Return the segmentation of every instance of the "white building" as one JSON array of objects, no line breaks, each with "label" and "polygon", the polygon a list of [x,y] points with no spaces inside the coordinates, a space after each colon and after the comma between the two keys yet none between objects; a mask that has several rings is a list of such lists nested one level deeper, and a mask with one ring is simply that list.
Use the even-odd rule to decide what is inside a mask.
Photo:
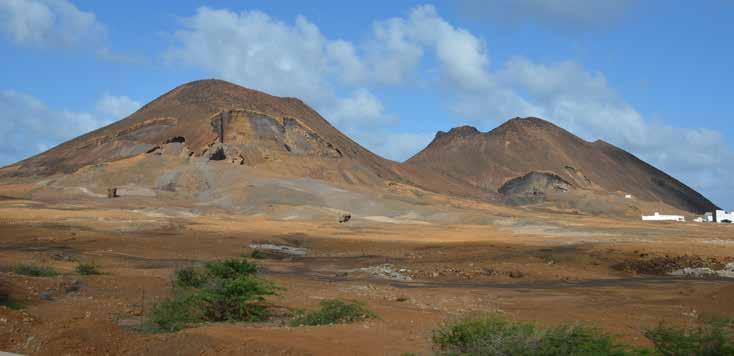
[{"label": "white building", "polygon": [[734,221],[734,212],[727,212],[723,210],[716,210],[714,216],[714,221],[718,223],[733,223]]},{"label": "white building", "polygon": [[706,222],[714,222],[714,218],[713,213],[709,212],[706,212],[703,217]]},{"label": "white building", "polygon": [[676,215],[662,215],[658,212],[655,212],[654,215],[646,216],[643,215],[642,218],[643,221],[674,221],[685,222],[685,218],[684,216]]},{"label": "white building", "polygon": [[695,222],[701,223],[705,221],[703,217],[697,217],[694,219],[694,223]]}]

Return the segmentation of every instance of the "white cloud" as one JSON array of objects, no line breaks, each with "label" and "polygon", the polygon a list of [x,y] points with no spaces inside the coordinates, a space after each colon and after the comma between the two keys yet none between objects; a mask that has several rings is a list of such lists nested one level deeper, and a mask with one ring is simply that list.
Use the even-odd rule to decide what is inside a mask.
[{"label": "white cloud", "polygon": [[[236,13],[226,10],[216,10],[203,7],[198,9],[195,15],[183,21],[184,28],[176,32],[179,46],[170,50],[169,57],[205,69],[222,77],[252,88],[283,96],[297,96],[309,101],[318,100],[331,95],[331,90],[325,77],[328,73],[326,54],[327,40],[322,36],[317,27],[303,17],[298,17],[293,25],[286,24],[258,11]],[[344,50],[335,49],[332,51],[343,55]]]},{"label": "white cloud", "polygon": [[0,28],[15,44],[39,47],[69,47],[79,45],[86,45],[90,42],[96,42],[103,38],[105,33],[105,27],[98,22],[94,13],[79,10],[75,5],[66,0],[0,0]]},{"label": "white cloud", "polygon": [[380,154],[384,157],[393,160],[401,162],[406,160],[427,146],[435,136],[435,133],[407,132],[396,133],[387,131],[383,129],[375,130],[362,130],[352,133],[351,137],[355,139],[369,149]]},{"label": "white cloud", "polygon": [[281,96],[294,96],[305,100],[322,112],[327,113],[334,124],[343,129],[392,121],[395,117],[386,113],[381,102],[365,88],[356,88],[349,97],[339,94],[353,90],[340,85],[365,81],[366,69],[353,43],[341,40],[331,40],[322,35],[317,26],[300,15],[292,25],[278,20],[262,12],[254,11],[234,12],[203,7],[198,9],[195,15],[183,20],[183,28],[176,32],[177,45],[167,52],[170,59],[205,69],[224,79],[252,88]]},{"label": "white cloud", "polygon": [[[703,129],[682,129],[654,123],[630,105],[611,87],[602,73],[587,70],[575,62],[538,63],[524,57],[515,57],[504,63],[492,64],[487,44],[479,37],[441,17],[432,5],[414,7],[407,15],[374,22],[364,42],[356,44],[343,40],[332,40],[323,35],[317,26],[303,17],[298,17],[292,25],[257,11],[235,13],[227,10],[199,9],[194,16],[184,20],[182,29],[176,33],[177,45],[169,51],[170,58],[196,66],[229,80],[278,95],[297,96],[312,104],[337,126],[378,153],[401,160],[433,136],[419,133],[391,134],[388,126],[395,121],[381,102],[369,90],[374,85],[405,86],[420,82],[423,88],[430,88],[449,99],[454,112],[487,128],[514,116],[539,116],[550,120],[587,139],[601,138],[627,149],[705,192],[721,190],[721,184],[734,174],[731,163],[732,151],[715,131]],[[626,2],[599,1],[578,3],[574,6],[563,5],[556,0],[521,0],[507,6],[529,11],[521,21],[565,21],[574,26],[589,26],[600,11],[610,18],[626,9]],[[500,3],[489,2],[487,9]]]},{"label": "white cloud", "polygon": [[141,107],[140,103],[126,96],[113,96],[105,93],[98,101],[96,105],[97,111],[104,116],[116,120],[124,118],[131,114]]},{"label": "white cloud", "polygon": [[621,21],[634,2],[629,0],[514,0],[510,1],[496,0],[461,0],[461,4],[464,11],[468,16],[501,24],[512,25],[538,25],[553,29],[565,31],[586,31],[603,29]]},{"label": "white cloud", "polygon": [[21,159],[41,152],[72,138],[105,125],[108,121],[99,119],[94,114],[64,110],[55,111],[50,109],[40,100],[30,95],[10,90],[0,91],[0,137],[4,137],[0,144],[0,165],[9,164]]},{"label": "white cloud", "polygon": [[344,129],[355,128],[362,128],[382,124],[393,123],[397,121],[396,117],[385,113],[383,105],[379,99],[365,89],[361,88],[353,92],[351,96],[337,99],[336,103],[325,112],[331,123]]}]

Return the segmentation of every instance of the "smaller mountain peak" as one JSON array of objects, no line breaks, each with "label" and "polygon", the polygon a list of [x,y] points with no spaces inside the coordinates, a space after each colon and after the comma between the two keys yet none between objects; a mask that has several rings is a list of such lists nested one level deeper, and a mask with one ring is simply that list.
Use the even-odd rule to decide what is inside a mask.
[{"label": "smaller mountain peak", "polygon": [[482,133],[478,129],[472,126],[465,125],[450,129],[448,133],[441,131],[437,133],[436,137],[448,136],[453,137],[466,137],[476,135]]},{"label": "smaller mountain peak", "polygon": [[528,130],[535,130],[548,131],[559,130],[560,128],[554,124],[541,118],[533,117],[524,117],[526,118],[515,117],[502,124],[490,132],[493,134],[503,134],[509,132],[524,132]]}]

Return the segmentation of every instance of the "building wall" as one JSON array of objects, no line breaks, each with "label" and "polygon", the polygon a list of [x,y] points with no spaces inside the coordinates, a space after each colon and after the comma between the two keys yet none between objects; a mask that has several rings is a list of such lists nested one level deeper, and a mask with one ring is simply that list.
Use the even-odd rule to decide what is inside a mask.
[{"label": "building wall", "polygon": [[646,216],[643,215],[642,218],[643,221],[685,221],[685,217],[678,215],[662,215],[656,212],[654,215]]},{"label": "building wall", "polygon": [[719,223],[720,223],[724,220],[728,220],[732,222],[734,222],[734,212],[728,212],[721,210],[716,210],[715,215],[715,221]]}]

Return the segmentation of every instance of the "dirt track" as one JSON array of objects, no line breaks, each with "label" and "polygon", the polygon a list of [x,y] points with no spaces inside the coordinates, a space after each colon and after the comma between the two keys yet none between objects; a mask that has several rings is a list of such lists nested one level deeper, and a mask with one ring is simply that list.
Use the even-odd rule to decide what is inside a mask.
[{"label": "dirt track", "polygon": [[[381,223],[358,218],[346,225],[330,221],[278,221],[265,218],[213,213],[199,216],[157,215],[129,210],[44,205],[7,199],[0,202],[0,277],[14,299],[27,306],[20,310],[0,309],[0,350],[29,354],[292,354],[335,354],[395,355],[405,352],[431,354],[431,331],[443,321],[473,313],[501,312],[519,320],[534,320],[546,325],[575,320],[592,323],[635,343],[644,343],[639,332],[661,320],[688,322],[704,315],[734,316],[734,293],[732,280],[696,280],[635,274],[610,268],[616,263],[645,256],[696,255],[728,261],[734,257],[734,230],[731,226],[655,224],[584,217],[552,216],[536,224],[454,225],[416,225]],[[266,278],[286,289],[272,301],[284,315],[288,310],[315,307],[322,298],[338,297],[363,301],[382,318],[350,325],[294,328],[283,326],[285,315],[263,324],[210,324],[170,334],[144,334],[134,330],[153,304],[170,293],[170,277],[175,268],[202,261],[250,254],[251,243],[268,243],[306,249],[306,256],[291,256],[275,253],[256,261]],[[64,274],[56,277],[32,278],[11,273],[14,264],[31,261],[49,264]],[[78,276],[73,270],[77,260],[96,262],[106,274],[95,276]],[[407,279],[392,280],[371,272],[386,266]]]}]

